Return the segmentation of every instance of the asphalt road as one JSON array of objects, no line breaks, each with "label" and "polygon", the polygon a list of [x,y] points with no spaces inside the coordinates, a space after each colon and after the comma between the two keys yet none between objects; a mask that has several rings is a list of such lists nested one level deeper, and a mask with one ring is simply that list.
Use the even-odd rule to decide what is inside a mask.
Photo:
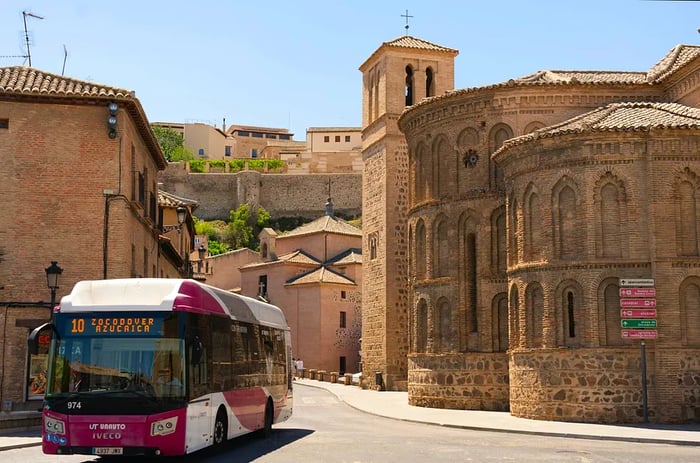
[{"label": "asphalt road", "polygon": [[[225,462],[304,463],[370,463],[481,462],[555,463],[570,462],[641,463],[648,462],[681,463],[700,462],[700,448],[691,446],[664,445],[534,436],[458,429],[392,420],[360,412],[339,401],[335,396],[322,389],[297,385],[295,389],[294,415],[290,420],[275,426],[273,435],[269,440],[254,434],[237,439],[217,450],[207,450],[185,457],[151,460],[167,462],[194,462],[221,463]],[[9,463],[36,462],[68,463],[106,461],[99,458],[80,456],[44,456],[38,447],[1,452],[0,461]],[[127,459],[128,463],[135,463],[135,459]]]}]

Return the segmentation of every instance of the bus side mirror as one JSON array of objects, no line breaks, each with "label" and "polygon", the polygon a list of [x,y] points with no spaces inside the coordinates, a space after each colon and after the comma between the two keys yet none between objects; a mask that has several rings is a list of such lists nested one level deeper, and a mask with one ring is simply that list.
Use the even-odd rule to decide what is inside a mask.
[{"label": "bus side mirror", "polygon": [[28,337],[28,350],[31,355],[37,355],[39,348],[39,344],[44,344],[42,337],[47,335],[44,331],[51,330],[56,337],[56,339],[60,339],[58,332],[55,326],[52,322],[47,322],[32,330]]},{"label": "bus side mirror", "polygon": [[191,346],[191,365],[198,365],[201,361],[203,347],[201,342],[198,336],[194,336]]}]

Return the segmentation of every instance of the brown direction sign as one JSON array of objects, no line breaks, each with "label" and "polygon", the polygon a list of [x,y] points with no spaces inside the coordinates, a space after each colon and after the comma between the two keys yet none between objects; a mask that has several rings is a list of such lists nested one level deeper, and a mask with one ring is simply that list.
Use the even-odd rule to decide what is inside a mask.
[{"label": "brown direction sign", "polygon": [[657,309],[621,309],[620,314],[622,318],[657,318]]},{"label": "brown direction sign", "polygon": [[653,329],[622,329],[622,337],[629,339],[656,339],[658,334],[657,330]]}]

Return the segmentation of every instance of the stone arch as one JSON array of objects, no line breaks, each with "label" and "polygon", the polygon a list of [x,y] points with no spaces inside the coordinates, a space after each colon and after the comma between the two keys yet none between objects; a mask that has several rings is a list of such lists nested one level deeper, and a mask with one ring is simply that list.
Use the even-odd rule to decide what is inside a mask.
[{"label": "stone arch", "polygon": [[478,257],[479,253],[477,232],[478,226],[478,215],[472,211],[467,211],[461,215],[458,225],[458,237],[460,245],[459,274],[459,283],[464,307],[461,324],[464,328],[460,337],[460,350],[466,350],[468,344],[467,333],[472,333],[478,331]]},{"label": "stone arch", "polygon": [[633,341],[623,339],[621,331],[620,303],[619,288],[619,279],[611,277],[602,280],[598,288],[598,314],[599,340],[601,346],[619,346],[630,345]]},{"label": "stone arch", "polygon": [[525,127],[523,134],[528,134],[535,131],[545,127],[546,125],[543,123],[539,121],[533,121],[529,123],[528,123]]},{"label": "stone arch", "polygon": [[538,261],[542,256],[543,240],[542,236],[543,232],[543,225],[541,203],[537,187],[532,183],[527,185],[523,199],[523,258],[527,261]]},{"label": "stone arch", "polygon": [[421,297],[416,305],[415,322],[415,330],[414,337],[415,341],[414,348],[416,352],[424,353],[427,352],[428,342],[428,306],[427,301]]},{"label": "stone arch", "polygon": [[428,97],[435,96],[435,88],[434,73],[432,67],[427,67],[425,71],[425,75],[426,79],[425,84],[425,96]]},{"label": "stone arch", "polygon": [[443,199],[456,196],[458,167],[458,157],[445,136],[441,135],[435,138],[432,150],[434,162],[433,189],[436,198]]},{"label": "stone arch", "polygon": [[587,321],[590,315],[586,311],[583,301],[583,289],[577,281],[568,279],[561,282],[558,286],[555,292],[555,296],[556,304],[555,309],[556,337],[556,346],[561,347],[585,347],[584,343],[587,338],[585,334],[588,330]]},{"label": "stone arch", "polygon": [[520,244],[518,238],[520,236],[518,214],[518,203],[515,194],[511,193],[507,206],[508,210],[508,220],[509,218],[508,229],[509,245],[507,254],[509,263],[511,266],[516,265],[519,261],[520,250],[519,246]]},{"label": "stone arch", "polygon": [[415,87],[414,89],[415,81],[415,76],[414,71],[411,65],[407,65],[405,68],[405,107],[412,106],[414,103]]},{"label": "stone arch", "polygon": [[506,246],[506,217],[505,206],[501,206],[492,211],[491,222],[491,256],[492,272],[496,275],[505,276],[507,263]]},{"label": "stone arch", "polygon": [[434,326],[433,328],[435,343],[435,352],[452,352],[454,349],[454,324],[452,318],[452,308],[447,298],[445,297],[440,297],[437,301],[435,308]]},{"label": "stone arch", "polygon": [[[489,134],[489,153],[493,153],[501,147],[505,141],[513,137],[514,133],[513,129],[508,125],[504,123],[499,123],[492,128]],[[503,175],[501,168],[489,157],[489,175],[491,188],[497,190],[503,190],[505,187]]]},{"label": "stone arch", "polygon": [[432,182],[432,160],[427,146],[421,142],[416,148],[414,176],[415,181],[414,186],[414,196],[415,198],[414,205],[429,198],[430,192],[430,186]]},{"label": "stone arch", "polygon": [[521,347],[524,345],[522,337],[525,331],[522,327],[520,319],[521,313],[519,290],[517,284],[512,284],[510,288],[510,292],[508,300],[509,332],[509,347],[511,348]]},{"label": "stone arch", "polygon": [[526,327],[527,337],[527,347],[534,348],[539,348],[544,347],[544,290],[539,282],[532,282],[527,285],[525,294],[526,300],[527,323]]},{"label": "stone arch", "polygon": [[422,219],[419,219],[416,224],[415,233],[415,243],[414,247],[415,259],[414,257],[415,265],[415,277],[419,280],[423,280],[427,278],[427,243],[426,226]]},{"label": "stone arch", "polygon": [[497,352],[506,352],[509,346],[508,313],[508,302],[506,293],[499,293],[493,298],[491,307],[492,313],[492,321],[491,325],[492,329],[491,339],[492,343],[492,351]]},{"label": "stone arch", "polygon": [[681,284],[679,288],[680,328],[681,326],[681,341],[684,346],[695,347],[700,347],[700,277],[696,276],[692,276],[685,279]]},{"label": "stone arch", "polygon": [[460,151],[463,151],[470,148],[474,148],[479,145],[479,133],[475,128],[468,127],[461,131],[457,138],[457,146]]},{"label": "stone arch", "polygon": [[621,258],[627,255],[628,232],[627,227],[627,196],[624,184],[619,178],[608,171],[599,178],[595,185],[594,194],[596,237],[596,256],[607,258]]},{"label": "stone arch", "polygon": [[449,276],[451,267],[451,248],[449,238],[449,220],[444,214],[440,214],[435,220],[432,227],[433,233],[433,250],[432,255],[433,267],[433,277],[442,277]]},{"label": "stone arch", "polygon": [[699,231],[698,221],[700,218],[698,200],[698,187],[700,184],[697,174],[686,167],[684,170],[677,175],[674,184],[674,196],[676,208],[676,232],[677,254],[680,256],[699,256],[699,251],[698,239]]},{"label": "stone arch", "polygon": [[583,234],[583,224],[581,220],[580,199],[577,186],[570,177],[564,176],[557,182],[552,191],[551,204],[552,218],[553,224],[554,252],[556,257],[563,260],[572,260],[584,257],[581,247],[581,243],[585,242]]}]

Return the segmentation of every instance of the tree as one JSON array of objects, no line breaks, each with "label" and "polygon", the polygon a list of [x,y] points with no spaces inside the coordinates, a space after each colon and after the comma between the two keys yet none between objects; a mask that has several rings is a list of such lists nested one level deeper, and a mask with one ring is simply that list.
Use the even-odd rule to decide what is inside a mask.
[{"label": "tree", "polygon": [[184,136],[171,128],[154,125],[153,124],[152,129],[162,151],[168,161],[173,162],[194,159],[194,155],[191,150],[190,150],[184,146]]}]

